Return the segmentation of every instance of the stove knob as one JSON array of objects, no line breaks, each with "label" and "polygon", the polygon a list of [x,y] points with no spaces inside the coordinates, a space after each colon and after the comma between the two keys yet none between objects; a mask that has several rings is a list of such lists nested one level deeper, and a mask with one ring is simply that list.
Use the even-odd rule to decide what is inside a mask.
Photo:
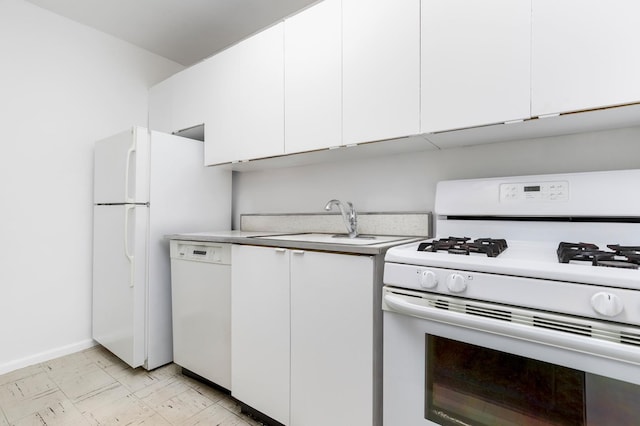
[{"label": "stove knob", "polygon": [[614,317],[618,315],[623,311],[624,307],[622,302],[619,297],[614,294],[605,292],[598,292],[592,296],[591,300],[591,304],[594,310],[598,313],[602,315],[610,317]]},{"label": "stove knob", "polygon": [[466,281],[462,274],[454,273],[448,276],[446,284],[449,290],[454,293],[458,293],[462,292],[466,290]]},{"label": "stove knob", "polygon": [[419,276],[420,286],[424,288],[433,288],[437,286],[438,282],[436,274],[432,271],[428,270],[419,271]]}]

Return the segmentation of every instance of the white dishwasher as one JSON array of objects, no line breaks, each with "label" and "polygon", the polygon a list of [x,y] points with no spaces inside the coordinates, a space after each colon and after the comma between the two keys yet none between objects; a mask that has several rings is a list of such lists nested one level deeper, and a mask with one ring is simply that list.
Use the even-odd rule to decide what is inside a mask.
[{"label": "white dishwasher", "polygon": [[174,362],[183,368],[183,374],[199,376],[227,390],[231,390],[231,244],[170,240],[171,269],[173,342]]}]

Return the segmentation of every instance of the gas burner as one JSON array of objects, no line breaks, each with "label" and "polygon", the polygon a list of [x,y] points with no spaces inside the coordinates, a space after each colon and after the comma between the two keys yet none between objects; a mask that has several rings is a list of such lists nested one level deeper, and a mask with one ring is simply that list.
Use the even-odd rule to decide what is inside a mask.
[{"label": "gas burner", "polygon": [[611,244],[606,246],[612,250],[618,255],[626,257],[628,261],[636,264],[640,264],[640,246],[623,246],[616,244]]},{"label": "gas burner", "polygon": [[588,261],[593,262],[599,255],[601,260],[609,260],[614,258],[615,253],[601,250],[597,245],[589,243],[576,243],[560,242],[557,251],[558,259],[560,263],[568,263],[571,261]]},{"label": "gas burner", "polygon": [[508,247],[507,243],[505,239],[480,238],[474,241],[475,244],[479,244],[485,246],[492,246],[496,252],[496,256],[506,249]]},{"label": "gas burner", "polygon": [[640,268],[640,247],[634,246],[606,245],[611,251],[601,250],[597,245],[589,243],[571,243],[561,242],[558,247],[557,252],[559,262],[564,263],[569,263],[572,261],[585,261],[590,262],[594,266],[611,267],[615,268],[636,269]]},{"label": "gas burner", "polygon": [[508,247],[505,239],[480,238],[473,241],[467,237],[450,237],[419,244],[418,251],[428,251],[430,252],[445,251],[450,254],[470,255],[472,253],[478,253],[485,254],[489,257],[496,257]]},{"label": "gas burner", "polygon": [[429,251],[433,252],[440,251],[447,251],[456,250],[462,245],[471,239],[470,238],[464,237],[449,237],[447,238],[443,238],[438,240],[434,240],[430,242],[424,242],[419,244],[418,251]]}]

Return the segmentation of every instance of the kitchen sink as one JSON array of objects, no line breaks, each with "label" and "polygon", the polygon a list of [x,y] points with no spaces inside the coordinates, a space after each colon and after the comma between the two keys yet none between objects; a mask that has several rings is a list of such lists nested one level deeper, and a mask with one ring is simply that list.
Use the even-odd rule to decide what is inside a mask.
[{"label": "kitchen sink", "polygon": [[351,239],[347,234],[300,233],[297,234],[278,235],[257,237],[258,238],[276,240],[293,241],[334,244],[359,245],[368,245],[384,243],[408,239],[411,237],[401,236],[369,235],[359,235]]}]

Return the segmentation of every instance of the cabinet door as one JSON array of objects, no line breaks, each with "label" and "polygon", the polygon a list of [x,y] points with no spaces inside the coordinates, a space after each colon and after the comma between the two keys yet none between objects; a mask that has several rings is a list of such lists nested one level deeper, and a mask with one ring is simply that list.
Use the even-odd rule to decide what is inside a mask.
[{"label": "cabinet door", "polygon": [[640,73],[640,51],[636,43],[640,38],[640,26],[637,21],[640,14],[640,2],[633,0],[613,0],[609,1],[587,0],[533,0],[532,49],[532,116],[582,110],[640,101],[640,85],[637,80]]},{"label": "cabinet door", "polygon": [[153,130],[170,133],[185,129],[205,123],[211,94],[212,73],[210,61],[204,61],[173,75],[150,89],[149,110],[149,127]]},{"label": "cabinet door", "polygon": [[425,133],[497,123],[530,117],[530,48],[531,0],[485,0],[480,2],[472,0],[422,0],[421,67],[422,80],[421,89],[421,130]]},{"label": "cabinet door", "polygon": [[149,89],[148,114],[148,125],[149,129],[166,133],[171,133],[173,128],[172,117],[174,89],[173,79],[171,77],[155,85]]},{"label": "cabinet door", "polygon": [[284,424],[289,424],[289,369],[290,365],[289,266],[289,254],[287,250],[268,247],[258,247],[233,245],[232,253],[232,395],[244,403]]},{"label": "cabinet door", "polygon": [[337,424],[369,426],[373,424],[374,397],[373,382],[373,353],[374,349],[373,312],[379,306],[373,306],[373,293],[381,290],[374,288],[372,257],[314,252],[293,251],[291,258],[291,424],[308,426]]},{"label": "cabinet door", "polygon": [[212,63],[212,83],[211,104],[205,126],[205,164],[208,165],[280,155],[284,153],[284,24],[280,23],[222,52],[210,59]]},{"label": "cabinet door", "polygon": [[326,0],[286,20],[285,25],[285,147],[286,153],[307,151],[341,145],[342,96],[341,85],[341,0]]},{"label": "cabinet door", "polygon": [[387,139],[419,133],[420,71],[420,0],[343,0],[343,143],[348,144]]}]

